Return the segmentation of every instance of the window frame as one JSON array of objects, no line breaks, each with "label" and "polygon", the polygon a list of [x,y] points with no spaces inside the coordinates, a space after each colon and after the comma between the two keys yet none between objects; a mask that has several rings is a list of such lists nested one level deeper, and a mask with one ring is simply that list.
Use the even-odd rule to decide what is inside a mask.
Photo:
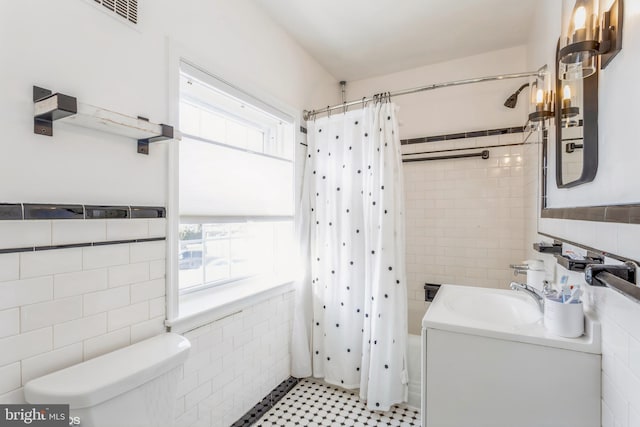
[{"label": "window frame", "polygon": [[[179,144],[169,144],[168,149],[167,240],[166,255],[166,280],[167,288],[166,307],[167,327],[178,330],[182,324],[194,324],[196,318],[206,318],[208,322],[223,315],[232,308],[252,303],[275,293],[282,293],[291,289],[292,282],[288,280],[269,281],[265,284],[261,280],[255,292],[251,291],[249,295],[243,287],[256,285],[256,279],[250,278],[236,281],[242,297],[227,301],[221,306],[203,308],[198,312],[180,313],[180,294],[178,277],[179,233],[180,216],[179,211]],[[293,195],[296,200],[299,192],[297,181],[299,173],[297,140],[303,131],[300,125],[302,121],[301,111],[284,104],[280,100],[249,85],[242,85],[250,89],[246,91],[218,76],[205,71],[180,54],[181,48],[169,41],[168,51],[170,70],[167,74],[169,98],[169,116],[173,123],[179,123],[180,93],[180,78],[183,71],[207,83],[214,78],[216,84],[211,85],[222,91],[247,102],[292,125],[292,151],[291,160],[293,167]],[[229,288],[226,286],[214,286],[185,294],[195,296],[202,294],[202,298],[208,298],[216,293],[216,288]],[[297,219],[297,204],[294,199],[294,211],[292,216],[280,217],[267,217],[272,220],[292,219],[294,226]],[[270,154],[246,150],[256,154],[275,158],[285,161],[290,161]],[[230,217],[219,217],[220,221],[230,221]],[[250,91],[258,95],[253,96]],[[241,218],[232,218],[237,221]]]}]

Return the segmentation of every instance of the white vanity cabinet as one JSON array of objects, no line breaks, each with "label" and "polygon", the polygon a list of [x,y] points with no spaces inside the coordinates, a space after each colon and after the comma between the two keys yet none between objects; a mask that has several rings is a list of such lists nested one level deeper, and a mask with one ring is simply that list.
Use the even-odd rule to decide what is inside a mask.
[{"label": "white vanity cabinet", "polygon": [[422,413],[422,427],[597,427],[601,424],[601,365],[599,324],[587,317],[587,335],[577,339],[555,337],[546,332],[540,320],[523,324],[511,323],[508,314],[499,320],[490,318],[496,313],[481,313],[482,307],[460,312],[460,299],[470,298],[481,303],[485,297],[479,293],[496,293],[501,304],[508,304],[513,291],[445,285],[441,288],[423,320],[422,340],[423,344]]}]

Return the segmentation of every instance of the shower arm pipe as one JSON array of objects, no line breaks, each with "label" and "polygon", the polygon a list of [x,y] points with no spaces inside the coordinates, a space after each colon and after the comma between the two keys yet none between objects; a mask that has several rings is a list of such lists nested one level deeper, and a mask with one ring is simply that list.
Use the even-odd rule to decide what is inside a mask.
[{"label": "shower arm pipe", "polygon": [[374,100],[381,95],[382,96],[394,97],[426,91],[449,87],[465,85],[491,81],[536,77],[544,78],[547,72],[547,64],[536,71],[489,76],[439,83],[408,89],[401,90],[394,92],[377,94],[372,97],[351,101],[317,110],[310,111],[306,110],[303,111],[303,119],[308,120],[320,114],[330,113],[332,111],[341,109],[346,110],[348,107],[359,104],[364,104]]}]

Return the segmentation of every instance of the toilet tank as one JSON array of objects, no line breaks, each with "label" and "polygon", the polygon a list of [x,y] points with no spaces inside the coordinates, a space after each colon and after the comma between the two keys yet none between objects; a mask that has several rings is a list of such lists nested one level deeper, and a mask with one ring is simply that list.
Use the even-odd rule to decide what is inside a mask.
[{"label": "toilet tank", "polygon": [[93,427],[133,426],[137,427],[160,426],[173,426],[174,410],[176,399],[177,383],[181,373],[181,365],[186,360],[190,347],[189,341],[182,336],[172,333],[165,333],[104,355],[30,381],[23,387],[26,401],[33,404],[70,404],[70,416],[79,417],[82,426]]}]

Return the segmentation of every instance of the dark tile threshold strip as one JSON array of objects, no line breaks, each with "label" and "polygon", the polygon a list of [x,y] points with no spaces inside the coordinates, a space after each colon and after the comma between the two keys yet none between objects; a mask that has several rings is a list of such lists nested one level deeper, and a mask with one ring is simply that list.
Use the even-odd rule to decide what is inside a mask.
[{"label": "dark tile threshold strip", "polygon": [[238,427],[251,426],[256,422],[290,391],[300,380],[294,377],[290,377],[281,383],[244,415],[234,423],[233,423],[231,427]]},{"label": "dark tile threshold strip", "polygon": [[80,243],[60,245],[50,246],[38,246],[18,248],[14,248],[0,249],[0,254],[41,251],[76,248],[96,246],[116,245],[120,244],[139,243],[158,241],[163,241],[167,239],[164,237],[160,237],[156,238],[135,239],[125,240],[97,242]]},{"label": "dark tile threshold strip", "polygon": [[479,137],[499,135],[507,134],[522,133],[525,131],[524,127],[511,127],[505,128],[484,130],[451,134],[421,137],[401,140],[401,144],[404,145],[429,142],[436,142],[440,141]]},{"label": "dark tile threshold strip", "polygon": [[145,218],[149,219],[166,217],[166,209],[162,207],[134,206],[103,206],[85,205],[51,204],[13,203],[0,203],[0,220],[40,220],[63,219],[114,219]]}]

